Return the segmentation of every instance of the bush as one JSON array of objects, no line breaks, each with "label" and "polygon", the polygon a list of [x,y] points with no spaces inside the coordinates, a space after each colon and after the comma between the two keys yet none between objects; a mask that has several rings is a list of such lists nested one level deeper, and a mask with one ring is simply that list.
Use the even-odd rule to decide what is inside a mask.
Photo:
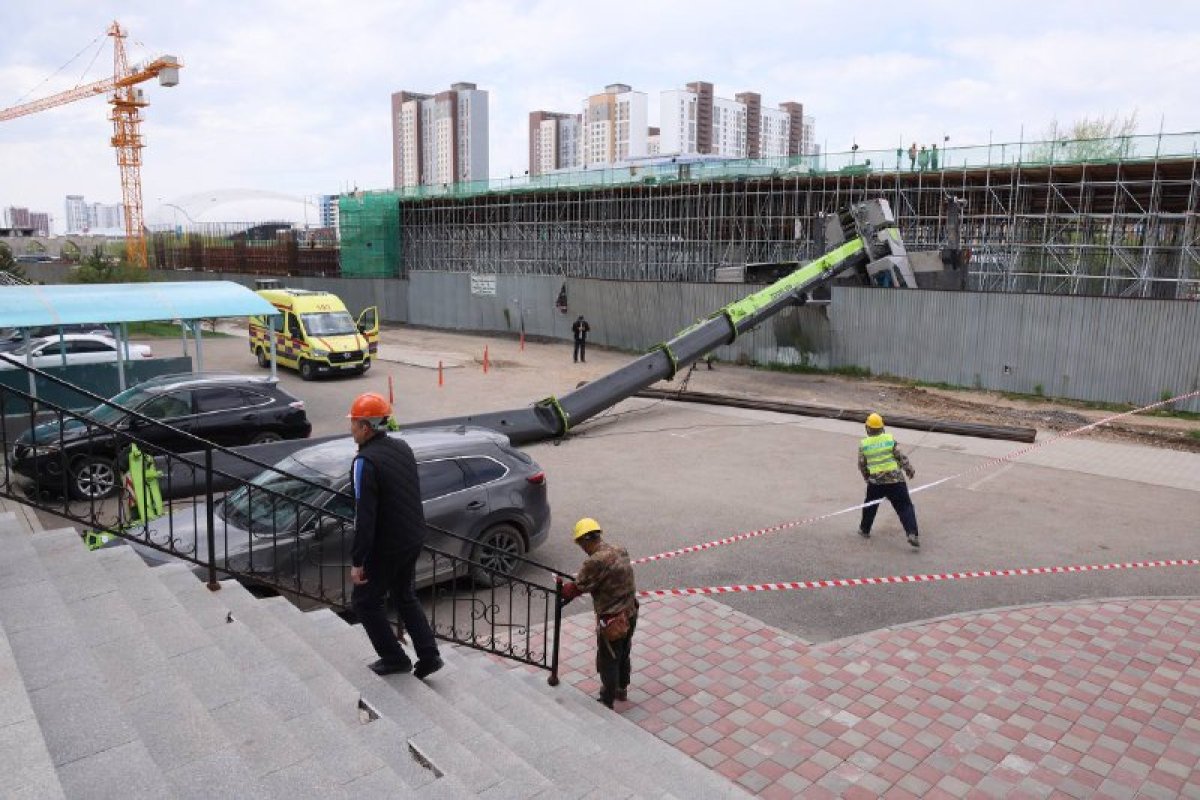
[{"label": "bush", "polygon": [[101,246],[96,246],[92,253],[83,260],[79,268],[68,277],[70,282],[87,284],[110,283],[143,282],[149,280],[148,270],[133,266],[123,259],[119,260],[105,254]]}]

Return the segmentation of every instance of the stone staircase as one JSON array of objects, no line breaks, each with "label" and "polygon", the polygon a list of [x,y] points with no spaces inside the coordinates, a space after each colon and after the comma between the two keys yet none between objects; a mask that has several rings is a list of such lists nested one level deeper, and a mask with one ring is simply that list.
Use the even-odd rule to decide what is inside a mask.
[{"label": "stone staircase", "polygon": [[303,613],[282,598],[257,599],[231,580],[212,593],[182,564],[149,569],[129,547],[87,552],[74,529],[41,532],[29,513],[0,510],[0,798],[214,798],[461,798],[723,798],[747,796],[723,778],[569,686],[548,687],[545,673],[508,665],[486,655],[442,644],[446,667],[423,683],[407,674],[380,678],[365,667],[375,656],[364,633],[327,610]]}]

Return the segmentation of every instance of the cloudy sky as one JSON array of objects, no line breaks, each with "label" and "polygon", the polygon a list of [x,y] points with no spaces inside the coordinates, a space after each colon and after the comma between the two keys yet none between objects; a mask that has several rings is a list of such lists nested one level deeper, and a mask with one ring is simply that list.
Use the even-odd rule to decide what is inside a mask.
[{"label": "cloudy sky", "polygon": [[[970,144],[1037,138],[1052,125],[1086,117],[1137,114],[1139,133],[1200,130],[1200,2],[930,2],[898,3],[612,0],[603,3],[429,0],[176,0],[172,2],[48,0],[45,4],[0,0],[0,108],[38,98],[111,73],[111,48],[103,32],[115,17],[127,28],[132,59],[172,53],[185,63],[178,88],[146,84],[144,199],[152,222],[167,204],[228,189],[250,189],[306,196],[358,188],[387,188],[390,180],[389,94],[400,89],[434,92],[467,80],[490,92],[492,176],[520,175],[527,168],[526,115],[536,109],[577,111],[584,97],[615,81],[649,94],[650,124],[657,124],[659,91],[706,79],[723,98],[745,90],[761,92],[765,105],[796,99],[817,119],[817,141],[828,150],[891,148],[910,141]],[[0,124],[0,206],[18,205],[51,212],[61,228],[65,194],[84,194],[89,201],[120,202],[119,180],[104,100],[95,98]]]}]

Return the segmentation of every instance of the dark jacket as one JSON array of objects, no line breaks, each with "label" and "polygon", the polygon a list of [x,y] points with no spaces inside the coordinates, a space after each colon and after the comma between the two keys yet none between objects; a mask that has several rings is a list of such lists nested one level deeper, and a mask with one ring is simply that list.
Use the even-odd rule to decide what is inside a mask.
[{"label": "dark jacket", "polygon": [[573,336],[575,341],[585,341],[588,333],[590,332],[590,326],[588,322],[582,318],[579,318],[573,323],[572,328]]},{"label": "dark jacket", "polygon": [[603,542],[584,562],[576,580],[578,590],[592,595],[595,612],[598,616],[636,609],[636,584],[628,553],[625,549]]},{"label": "dark jacket", "polygon": [[412,450],[405,441],[380,432],[360,447],[351,467],[351,479],[356,499],[355,532],[352,550],[352,564],[358,568],[370,562],[417,550],[423,544],[426,530],[420,491],[418,471]]}]

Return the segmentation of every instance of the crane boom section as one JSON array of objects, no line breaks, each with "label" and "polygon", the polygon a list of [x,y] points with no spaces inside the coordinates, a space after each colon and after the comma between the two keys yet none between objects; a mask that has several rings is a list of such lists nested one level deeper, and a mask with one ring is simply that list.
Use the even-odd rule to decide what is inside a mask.
[{"label": "crane boom section", "polygon": [[156,59],[138,70],[118,80],[111,77],[83,85],[37,100],[0,110],[0,121],[5,121],[63,105],[79,100],[104,94],[117,88],[129,87],[156,77],[165,70],[182,66],[175,59],[167,57]]}]

